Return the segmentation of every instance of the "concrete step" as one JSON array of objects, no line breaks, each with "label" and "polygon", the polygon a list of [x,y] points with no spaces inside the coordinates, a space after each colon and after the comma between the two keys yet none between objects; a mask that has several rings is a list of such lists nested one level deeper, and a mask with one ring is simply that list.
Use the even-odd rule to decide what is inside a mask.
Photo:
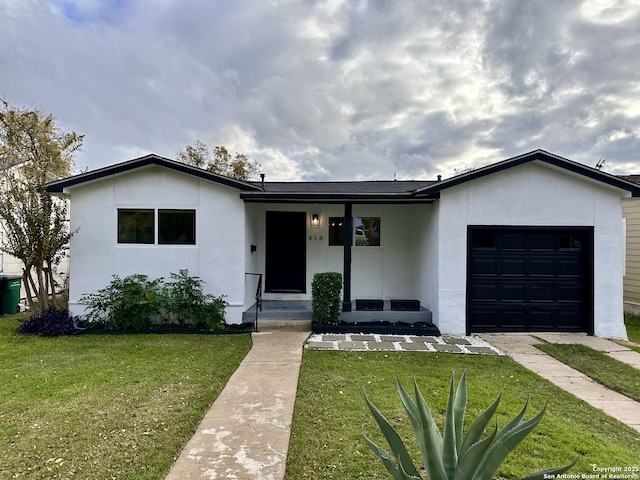
[{"label": "concrete step", "polygon": [[274,319],[270,318],[268,319],[258,318],[258,331],[264,332],[265,331],[280,331],[303,332],[311,332],[311,320],[303,319]]}]

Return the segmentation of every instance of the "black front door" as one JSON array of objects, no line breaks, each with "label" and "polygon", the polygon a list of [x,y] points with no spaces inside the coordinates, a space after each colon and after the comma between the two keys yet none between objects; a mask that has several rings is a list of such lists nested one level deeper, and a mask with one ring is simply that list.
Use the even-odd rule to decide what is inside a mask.
[{"label": "black front door", "polygon": [[306,293],[306,212],[292,212],[266,211],[266,218],[265,291],[275,293],[279,292],[288,293]]}]

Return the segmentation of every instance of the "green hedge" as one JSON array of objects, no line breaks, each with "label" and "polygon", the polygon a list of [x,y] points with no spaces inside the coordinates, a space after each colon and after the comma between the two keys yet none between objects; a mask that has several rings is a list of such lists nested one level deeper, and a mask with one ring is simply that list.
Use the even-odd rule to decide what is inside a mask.
[{"label": "green hedge", "polygon": [[316,325],[326,325],[338,323],[337,322],[341,307],[342,274],[337,272],[315,273],[312,282],[312,307],[313,311],[312,322]]}]

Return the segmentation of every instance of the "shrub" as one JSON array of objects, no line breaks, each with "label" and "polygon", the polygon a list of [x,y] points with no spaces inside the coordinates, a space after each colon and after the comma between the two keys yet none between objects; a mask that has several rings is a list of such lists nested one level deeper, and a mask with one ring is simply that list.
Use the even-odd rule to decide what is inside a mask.
[{"label": "shrub", "polygon": [[74,321],[67,310],[50,307],[50,308],[38,314],[33,315],[27,320],[21,323],[17,330],[19,333],[32,334],[51,337],[66,335],[72,335],[78,333],[74,325]]},{"label": "shrub", "polygon": [[170,273],[173,281],[165,284],[162,291],[162,299],[165,317],[168,323],[176,323],[180,325],[190,325],[214,330],[224,326],[226,305],[224,296],[216,297],[210,294],[203,294],[203,288],[204,282],[198,277],[189,276],[187,269],[181,269],[178,274]]},{"label": "shrub", "polygon": [[336,324],[340,311],[341,294],[342,284],[342,274],[335,272],[324,272],[314,274],[312,282],[312,320],[314,324],[321,325]]},{"label": "shrub", "polygon": [[92,323],[104,324],[108,329],[141,330],[148,329],[155,325],[176,325],[202,327],[212,330],[224,326],[226,303],[223,296],[217,297],[202,292],[203,282],[199,277],[190,277],[187,270],[180,270],[178,274],[171,273],[171,282],[165,283],[163,278],[149,280],[147,276],[139,274],[130,275],[122,279],[115,275],[107,287],[94,294],[84,294],[79,301],[88,307],[87,320]]},{"label": "shrub", "polygon": [[[517,416],[499,431],[496,426],[488,436],[481,438],[486,427],[494,415],[500,401],[501,395],[481,414],[472,423],[464,436],[463,427],[467,399],[466,376],[464,372],[454,394],[454,380],[452,376],[445,416],[444,437],[442,436],[422,395],[415,380],[414,385],[415,402],[397,380],[397,386],[401,400],[415,432],[427,477],[431,480],[491,480],[506,457],[535,427],[542,419],[545,409],[529,421],[523,421],[527,408],[527,403]],[[418,470],[410,457],[402,440],[384,416],[365,396],[366,402],[390,447],[392,454],[388,453],[364,435],[365,440],[396,480],[418,480],[422,478]],[[545,478],[553,478],[569,469],[577,462],[577,458],[570,464],[538,471],[524,477],[527,480],[541,480]]]},{"label": "shrub", "polygon": [[162,279],[150,281],[146,275],[134,274],[122,279],[116,275],[107,287],[100,290],[95,294],[89,294],[81,296],[80,303],[87,305],[90,309],[87,315],[89,322],[102,323],[109,329],[126,329],[141,330],[150,327],[154,318],[158,315],[160,304],[158,296]]}]

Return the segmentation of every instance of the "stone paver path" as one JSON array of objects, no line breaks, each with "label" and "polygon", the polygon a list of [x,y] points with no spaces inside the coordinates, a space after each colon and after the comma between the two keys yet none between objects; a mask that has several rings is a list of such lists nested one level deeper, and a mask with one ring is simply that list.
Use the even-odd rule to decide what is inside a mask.
[{"label": "stone paver path", "polygon": [[438,352],[493,355],[504,355],[500,350],[479,337],[471,336],[462,337],[446,336],[442,337],[428,336],[401,335],[363,334],[314,334],[309,337],[305,347],[309,349],[330,350],[342,350],[363,351],[370,350]]}]

